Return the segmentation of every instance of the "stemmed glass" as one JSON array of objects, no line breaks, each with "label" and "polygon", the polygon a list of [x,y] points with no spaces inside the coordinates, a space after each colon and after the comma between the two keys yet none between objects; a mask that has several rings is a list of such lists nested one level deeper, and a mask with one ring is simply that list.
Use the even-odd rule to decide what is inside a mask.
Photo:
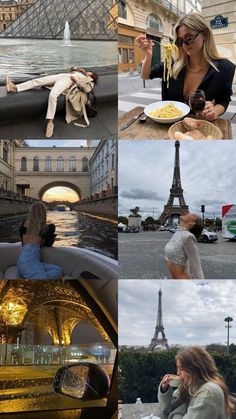
[{"label": "stemmed glass", "polygon": [[205,94],[203,90],[197,90],[195,91],[191,91],[189,95],[189,105],[191,110],[195,113],[197,118],[199,117],[205,106]]}]

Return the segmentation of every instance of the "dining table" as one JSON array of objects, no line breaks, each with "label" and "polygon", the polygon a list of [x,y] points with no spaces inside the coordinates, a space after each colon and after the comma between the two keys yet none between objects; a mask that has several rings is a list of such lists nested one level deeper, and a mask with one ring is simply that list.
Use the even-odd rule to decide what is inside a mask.
[{"label": "dining table", "polygon": [[137,419],[138,417],[141,419],[153,418],[153,419],[157,417],[157,418],[161,419],[161,415],[160,404],[156,402],[157,403],[142,403],[142,413],[139,417],[136,412],[136,405],[134,404],[120,404],[118,405],[119,409],[119,417],[123,419]]},{"label": "dining table", "polygon": [[[121,140],[169,140],[168,133],[169,128],[173,124],[160,123],[155,121],[147,116],[146,120],[143,121],[141,117],[144,111],[144,107],[140,106],[136,106],[136,107],[132,109],[124,114],[119,118],[118,129],[118,139]],[[219,117],[215,121],[211,123],[218,127],[222,132],[223,136],[222,140],[232,140],[232,131],[231,122],[228,118]],[[122,128],[132,122],[127,128],[123,129]]]}]

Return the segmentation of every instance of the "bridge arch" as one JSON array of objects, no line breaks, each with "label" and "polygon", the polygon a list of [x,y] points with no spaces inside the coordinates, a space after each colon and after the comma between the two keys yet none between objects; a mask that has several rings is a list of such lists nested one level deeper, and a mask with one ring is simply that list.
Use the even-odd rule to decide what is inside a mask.
[{"label": "bridge arch", "polygon": [[41,201],[42,199],[42,198],[45,193],[45,192],[54,187],[59,187],[57,186],[66,187],[71,189],[78,194],[78,199],[79,201],[82,197],[82,193],[79,187],[76,185],[70,182],[66,181],[55,181],[48,183],[41,188],[38,193],[38,196]]}]

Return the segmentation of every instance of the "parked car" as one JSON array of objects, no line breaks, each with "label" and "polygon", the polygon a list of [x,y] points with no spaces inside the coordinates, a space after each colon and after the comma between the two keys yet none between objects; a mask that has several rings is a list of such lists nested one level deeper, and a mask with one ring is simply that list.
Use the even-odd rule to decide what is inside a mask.
[{"label": "parked car", "polygon": [[123,231],[126,233],[139,233],[139,228],[137,227],[129,227],[125,230]]},{"label": "parked car", "polygon": [[203,229],[202,233],[199,239],[198,240],[198,241],[208,243],[213,242],[218,240],[218,235],[214,232],[206,230],[208,229]]}]

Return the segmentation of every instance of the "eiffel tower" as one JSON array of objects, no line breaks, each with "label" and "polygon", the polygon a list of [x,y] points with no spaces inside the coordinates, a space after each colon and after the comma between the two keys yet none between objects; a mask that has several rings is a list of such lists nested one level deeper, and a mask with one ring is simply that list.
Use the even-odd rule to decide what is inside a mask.
[{"label": "eiffel tower", "polygon": [[[180,146],[180,142],[176,140],[175,145],[175,158],[173,178],[172,185],[170,192],[169,198],[167,203],[164,207],[164,209],[158,220],[159,223],[163,225],[168,221],[168,224],[171,225],[173,224],[173,219],[189,211],[184,199],[182,185],[181,187],[180,167],[179,150]],[[174,205],[174,200],[176,197],[179,201],[179,205]]]},{"label": "eiffel tower", "polygon": [[[165,335],[163,323],[162,308],[162,293],[161,288],[158,293],[158,306],[157,323],[155,329],[154,335],[148,348],[149,353],[150,352],[154,352],[156,347],[159,346],[163,348],[169,349],[168,341],[167,340]],[[161,334],[162,338],[158,338],[159,334]]]},{"label": "eiffel tower", "polygon": [[65,23],[67,20],[70,27],[71,39],[106,40],[117,40],[117,24],[116,20],[118,11],[117,4],[117,0],[36,0],[34,4],[32,5],[23,13],[0,34],[1,37],[29,38],[42,39],[63,39]]}]

